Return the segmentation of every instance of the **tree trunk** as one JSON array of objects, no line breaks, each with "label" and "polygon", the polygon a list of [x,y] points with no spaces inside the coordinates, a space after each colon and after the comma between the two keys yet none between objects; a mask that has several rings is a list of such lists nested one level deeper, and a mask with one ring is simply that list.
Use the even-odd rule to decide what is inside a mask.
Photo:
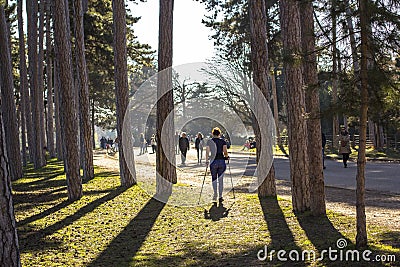
[{"label": "tree trunk", "polygon": [[59,71],[59,66],[57,57],[58,53],[55,45],[54,47],[55,49],[54,71],[54,97],[55,117],[56,139],[56,149],[57,159],[62,160],[64,159],[63,154],[63,141],[61,127],[60,101],[60,92]]},{"label": "tree trunk", "polygon": [[53,117],[54,113],[53,92],[53,76],[52,55],[51,32],[51,0],[46,0],[46,54],[47,88],[47,147],[51,158],[54,158],[56,155],[54,144],[54,122]]},{"label": "tree trunk", "polygon": [[308,139],[307,148],[309,159],[310,199],[310,207],[313,215],[326,215],[324,182],[322,152],[322,140],[320,116],[319,86],[317,70],[317,63],[315,45],[313,11],[312,0],[302,2],[301,9],[301,16],[302,44],[304,56],[303,63],[304,73],[303,71],[304,82],[306,86],[305,98],[306,106],[306,112],[308,113],[307,128],[307,135]]},{"label": "tree trunk", "polygon": [[41,147],[41,134],[37,134],[40,130],[40,99],[41,94],[39,88],[38,55],[38,25],[37,27],[38,1],[36,0],[30,0],[26,2],[27,15],[28,19],[28,48],[29,70],[30,93],[31,97],[32,125],[33,132],[32,135],[33,139],[32,146],[29,151],[32,152],[32,156],[35,169],[41,168],[46,164],[43,151],[43,147]]},{"label": "tree trunk", "polygon": [[[30,161],[33,161],[31,148],[33,147],[32,125],[32,121],[31,110],[29,89],[28,80],[28,74],[26,61],[25,46],[25,39],[20,37],[24,37],[23,15],[22,4],[22,0],[18,0],[17,6],[18,20],[19,44],[20,70],[20,84],[22,112],[21,117],[22,145],[24,146],[24,139],[28,139],[25,143],[25,151],[26,151],[26,144],[29,148],[28,152]],[[23,149],[23,157],[26,157],[26,152],[24,156],[24,147]]]},{"label": "tree trunk", "polygon": [[20,123],[21,127],[21,138],[22,154],[22,158],[23,166],[26,166],[28,160],[26,146],[27,148],[27,144],[31,144],[31,137],[26,133],[31,132],[31,118],[30,105],[27,105],[29,97],[27,74],[26,60],[25,49],[25,43],[24,34],[22,10],[22,0],[18,0],[17,5],[18,26],[19,40],[19,47],[20,81],[20,87],[21,103],[20,101],[21,109],[21,119]]},{"label": "tree trunk", "polygon": [[23,89],[21,85],[23,81],[21,81],[21,75],[20,78],[20,98],[21,96],[20,102],[20,106],[18,110],[19,112],[18,117],[19,121],[19,125],[18,128],[21,128],[21,134],[20,132],[21,138],[21,148],[22,166],[26,168],[28,161],[27,152],[27,148],[26,127],[26,111],[25,102],[26,104],[25,97],[25,92],[22,92]]},{"label": "tree trunk", "polygon": [[[2,101],[1,99],[2,108],[0,116],[0,205],[1,209],[0,218],[0,265],[3,266],[17,267],[21,266],[17,230],[12,197],[11,180],[13,177],[9,163],[14,159],[7,156],[13,153],[7,152],[8,147],[5,140],[9,143],[12,139],[7,138],[4,129],[10,125],[2,123],[4,118],[9,119],[10,114],[4,114],[11,112],[5,108],[11,107],[14,100],[13,95],[13,88],[11,54],[9,43],[9,33],[3,4],[0,4],[0,72],[1,77],[0,82],[0,86],[2,93]],[[16,117],[11,122],[16,124]],[[11,95],[4,94],[3,91],[6,93],[11,93]],[[15,134],[13,139],[18,139]],[[13,109],[15,113],[15,102]],[[20,158],[18,163],[21,163]]]},{"label": "tree trunk", "polygon": [[78,123],[74,93],[72,71],[70,33],[67,26],[65,1],[55,1],[54,20],[56,45],[58,50],[57,54],[59,62],[60,93],[61,99],[60,106],[64,135],[64,143],[69,148],[64,150],[67,182],[68,188],[68,197],[70,201],[78,200],[82,195],[82,183],[80,175],[80,169],[78,147]]},{"label": "tree trunk", "polygon": [[[338,83],[337,50],[336,44],[337,40],[337,32],[336,34],[337,29],[336,8],[336,0],[332,0],[332,8],[331,12],[332,20],[332,62],[333,65],[332,70],[332,99],[334,107],[337,103],[338,87]],[[333,141],[333,147],[338,147],[339,122],[339,121],[337,113],[336,111],[333,115],[332,135]]]},{"label": "tree trunk", "polygon": [[96,148],[95,139],[95,109],[94,105],[95,103],[94,99],[92,99],[91,108],[91,124],[93,136],[92,141],[92,148],[94,149]]},{"label": "tree trunk", "polygon": [[350,43],[352,54],[353,67],[354,71],[355,77],[359,77],[359,73],[360,69],[359,62],[357,56],[357,46],[355,38],[353,23],[352,18],[352,12],[350,8],[350,5],[349,0],[344,0],[344,3],[346,15],[346,23],[349,33]]},{"label": "tree trunk", "polygon": [[359,0],[360,18],[361,42],[361,92],[360,123],[360,140],[358,152],[357,167],[357,174],[356,179],[357,183],[356,192],[356,210],[357,224],[356,245],[358,248],[367,246],[366,216],[365,211],[365,176],[366,154],[366,137],[368,109],[368,65],[367,61],[368,51],[367,11],[367,0]]},{"label": "tree trunk", "polygon": [[276,84],[276,71],[274,67],[273,73],[271,75],[271,82],[273,101],[274,118],[276,129],[276,136],[278,144],[278,145],[282,145],[282,141],[280,136],[279,121],[278,101],[278,100]]},{"label": "tree trunk", "polygon": [[45,8],[45,2],[41,0],[39,7],[40,7],[39,12],[39,43],[38,66],[38,72],[39,76],[38,78],[39,86],[39,90],[37,95],[39,103],[39,130],[38,134],[40,134],[40,146],[41,148],[40,150],[45,161],[46,156],[44,148],[48,146],[46,144],[45,125],[45,121],[44,92],[44,52],[44,30]]},{"label": "tree trunk", "polygon": [[384,129],[382,125],[380,123],[378,126],[377,124],[377,129],[378,135],[377,133],[378,140],[377,144],[379,149],[383,149],[383,148],[385,144],[385,140],[384,135],[385,137],[384,130]]},{"label": "tree trunk", "polygon": [[376,147],[375,129],[375,124],[371,118],[368,118],[368,122],[367,120],[368,126],[368,133],[369,133],[368,135],[369,139],[371,142],[374,148]]},{"label": "tree trunk", "polygon": [[77,67],[77,73],[79,90],[80,122],[81,137],[83,141],[83,147],[82,151],[83,159],[83,176],[85,180],[88,180],[94,178],[93,156],[92,143],[92,136],[90,118],[90,104],[89,100],[88,77],[86,63],[84,38],[83,13],[82,0],[73,0],[74,12],[76,46],[75,47]]},{"label": "tree trunk", "polygon": [[[266,109],[269,102],[268,81],[268,74],[269,70],[268,65],[268,54],[266,26],[267,22],[266,18],[265,1],[261,0],[249,1],[250,30],[251,46],[251,53],[253,76],[253,81],[258,88],[254,94],[256,101],[255,108],[257,115],[256,126],[258,129],[256,130],[257,158],[258,166],[257,164],[258,188],[258,194],[260,197],[271,196],[276,196],[275,173],[273,165],[267,171],[266,167],[270,165],[267,163],[273,159],[272,148],[272,143],[274,143],[267,139],[269,138],[267,129],[261,129],[267,125],[268,125],[268,119]],[[267,121],[260,121],[259,118],[265,118]],[[257,94],[259,88],[261,95]],[[261,101],[263,97],[265,101]]]},{"label": "tree trunk", "polygon": [[[160,0],[159,31],[158,71],[157,94],[158,99],[157,106],[157,141],[158,139],[156,165],[157,175],[156,180],[157,194],[162,198],[168,198],[172,191],[172,185],[177,182],[175,162],[174,143],[174,118],[173,114],[174,110],[172,83],[172,71],[173,35],[173,12],[174,0]],[[163,131],[163,137],[161,134]]]},{"label": "tree trunk", "polygon": [[307,139],[307,128],[305,118],[305,101],[304,84],[302,75],[301,50],[300,12],[297,1],[289,0],[281,0],[280,5],[283,46],[284,73],[285,81],[285,87],[287,90],[288,128],[290,171],[292,186],[292,203],[294,212],[303,212],[309,209],[310,205],[309,179],[308,168]]},{"label": "tree trunk", "polygon": [[0,4],[0,36],[2,41],[0,41],[0,62],[1,96],[1,109],[3,117],[7,149],[8,157],[10,161],[10,171],[11,179],[15,180],[22,177],[23,174],[20,150],[19,131],[17,123],[17,118],[15,101],[14,96],[14,89],[12,63],[9,42],[8,28],[5,15],[4,6]]},{"label": "tree trunk", "polygon": [[[21,266],[16,223],[15,219],[13,203],[12,197],[11,180],[9,161],[7,154],[5,140],[6,139],[4,131],[3,119],[0,115],[0,165],[1,163],[0,172],[0,204],[2,211],[0,214],[0,238],[2,242],[0,242],[0,266],[17,267]],[[2,21],[1,24],[5,23],[3,6],[0,6],[1,17]],[[2,45],[7,45],[9,44],[4,42],[3,32],[0,36]]]},{"label": "tree trunk", "polygon": [[[120,175],[121,185],[125,187],[129,187],[135,184],[136,174],[134,164],[133,145],[131,141],[131,136],[124,139],[123,132],[123,126],[125,114],[128,106],[129,100],[127,69],[126,23],[126,19],[125,0],[113,0],[112,3],[113,8],[114,38],[114,48],[115,80],[116,105],[117,109],[117,131],[119,142],[119,153]],[[133,168],[129,169],[127,162],[131,162]]]}]

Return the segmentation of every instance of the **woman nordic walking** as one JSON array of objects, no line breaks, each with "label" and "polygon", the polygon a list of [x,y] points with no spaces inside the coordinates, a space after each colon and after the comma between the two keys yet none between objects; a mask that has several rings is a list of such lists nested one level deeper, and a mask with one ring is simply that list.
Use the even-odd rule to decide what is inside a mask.
[{"label": "woman nordic walking", "polygon": [[[210,159],[210,170],[212,178],[212,184],[214,193],[213,197],[213,201],[216,201],[219,196],[219,202],[223,201],[222,195],[223,191],[223,179],[224,173],[226,169],[226,165],[225,160],[229,158],[227,150],[227,144],[225,140],[221,138],[221,130],[216,126],[212,131],[212,139],[208,140],[206,150],[206,164],[208,164]],[[217,193],[217,186],[218,188],[218,196]]]}]

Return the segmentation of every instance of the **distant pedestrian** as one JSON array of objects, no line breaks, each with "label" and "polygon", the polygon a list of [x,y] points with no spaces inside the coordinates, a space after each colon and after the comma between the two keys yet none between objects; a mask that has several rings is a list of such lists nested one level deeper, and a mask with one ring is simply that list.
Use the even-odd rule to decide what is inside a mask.
[{"label": "distant pedestrian", "polygon": [[195,147],[197,151],[197,159],[199,164],[201,164],[203,152],[204,142],[203,135],[199,132],[195,140]]},{"label": "distant pedestrian", "polygon": [[184,131],[183,133],[182,131],[181,136],[179,139],[179,149],[181,153],[181,165],[185,165],[187,152],[190,148],[189,139],[188,141],[187,135]]},{"label": "distant pedestrian", "polygon": [[151,138],[150,142],[152,149],[152,150],[153,155],[156,151],[157,144],[156,139],[156,137],[154,133]]},{"label": "distant pedestrian", "polygon": [[140,151],[139,155],[141,155],[145,153],[145,150],[147,146],[146,140],[144,136],[144,133],[142,133],[140,134],[139,143]]},{"label": "distant pedestrian", "polygon": [[343,158],[344,169],[345,168],[347,168],[347,161],[349,160],[349,156],[351,152],[350,145],[350,136],[348,132],[344,126],[343,127],[342,125],[341,130],[339,137],[340,145],[339,149],[339,153],[342,154]]},{"label": "distant pedestrian", "polygon": [[113,146],[114,152],[118,152],[119,146],[119,139],[117,136],[114,141],[114,145]]},{"label": "distant pedestrian", "polygon": [[322,155],[323,165],[323,169],[326,169],[326,167],[324,163],[325,155],[324,151],[325,152],[326,141],[326,137],[324,133],[322,132],[321,131],[322,145]]},{"label": "distant pedestrian", "polygon": [[102,138],[100,140],[100,146],[102,149],[106,149],[107,140],[103,135]]},{"label": "distant pedestrian", "polygon": [[175,136],[175,152],[178,156],[179,152],[179,142],[180,136],[178,131],[176,131]]}]

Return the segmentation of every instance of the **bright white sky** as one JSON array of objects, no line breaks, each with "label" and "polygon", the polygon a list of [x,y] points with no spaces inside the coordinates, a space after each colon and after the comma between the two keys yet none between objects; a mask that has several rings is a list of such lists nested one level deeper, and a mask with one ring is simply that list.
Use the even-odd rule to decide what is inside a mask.
[{"label": "bright white sky", "polygon": [[[206,13],[205,6],[192,0],[174,0],[174,6],[173,39],[173,65],[175,66],[187,63],[202,62],[212,57],[214,52],[213,41],[208,38],[212,33],[209,29],[202,24],[201,21]],[[153,50],[158,50],[158,33],[159,11],[159,0],[147,0],[147,2],[140,2],[136,4],[129,3],[128,5],[131,11],[133,16],[141,16],[139,22],[134,25],[134,30],[140,42],[150,44]]]}]

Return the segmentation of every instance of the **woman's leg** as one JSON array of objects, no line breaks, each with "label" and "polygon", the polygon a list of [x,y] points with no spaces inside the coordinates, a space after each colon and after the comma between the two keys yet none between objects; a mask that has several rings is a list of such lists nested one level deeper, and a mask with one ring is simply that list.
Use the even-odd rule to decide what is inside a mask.
[{"label": "woman's leg", "polygon": [[180,153],[181,151],[180,155],[181,153],[181,163],[182,165],[185,164],[185,156],[184,151],[181,150]]},{"label": "woman's leg", "polygon": [[212,178],[212,185],[214,194],[213,195],[213,200],[214,202],[217,198],[217,184],[218,170],[218,166],[219,165],[215,164],[215,161],[210,164],[210,170]]},{"label": "woman's leg", "polygon": [[344,167],[347,168],[347,162],[349,158],[349,153],[343,153],[342,156],[343,154],[343,159]]},{"label": "woman's leg", "polygon": [[226,165],[224,160],[219,160],[218,165],[218,188],[219,198],[221,202],[222,200],[224,181],[224,173],[226,170]]}]

